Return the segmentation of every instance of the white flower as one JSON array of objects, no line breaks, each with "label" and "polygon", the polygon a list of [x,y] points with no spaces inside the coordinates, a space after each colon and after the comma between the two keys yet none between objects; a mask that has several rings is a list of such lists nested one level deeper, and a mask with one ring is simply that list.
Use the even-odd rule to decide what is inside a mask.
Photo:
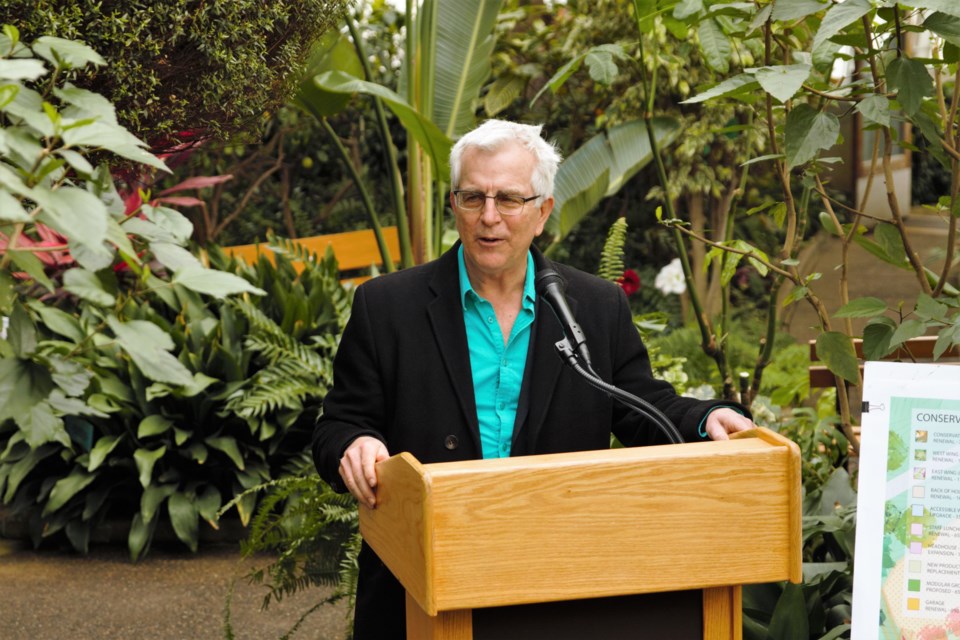
[{"label": "white flower", "polygon": [[695,398],[701,400],[711,400],[716,399],[716,390],[709,384],[703,384],[696,387],[688,389],[683,395],[687,397]]},{"label": "white flower", "polygon": [[7,339],[7,334],[9,323],[9,318],[5,316],[0,319],[0,339]]},{"label": "white flower", "polygon": [[655,279],[654,286],[660,291],[665,294],[682,294],[687,290],[681,263],[679,258],[675,258],[667,265],[660,270]]}]

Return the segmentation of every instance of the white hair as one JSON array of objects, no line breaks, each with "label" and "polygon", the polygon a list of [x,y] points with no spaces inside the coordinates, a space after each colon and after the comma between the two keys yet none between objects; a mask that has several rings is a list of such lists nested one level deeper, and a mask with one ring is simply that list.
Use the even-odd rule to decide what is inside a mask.
[{"label": "white hair", "polygon": [[503,120],[491,119],[461,137],[452,148],[449,159],[452,188],[459,187],[463,154],[467,149],[478,148],[488,151],[495,151],[507,143],[516,142],[533,154],[535,162],[531,180],[534,191],[543,199],[553,195],[554,180],[561,158],[561,154],[554,144],[545,140],[541,136],[542,125],[526,125]]}]

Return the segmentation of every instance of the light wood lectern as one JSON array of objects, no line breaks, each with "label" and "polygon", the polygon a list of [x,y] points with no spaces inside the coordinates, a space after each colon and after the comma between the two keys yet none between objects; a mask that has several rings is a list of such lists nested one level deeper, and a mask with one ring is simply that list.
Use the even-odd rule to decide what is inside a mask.
[{"label": "light wood lectern", "polygon": [[364,538],[407,589],[407,639],[449,640],[582,637],[601,638],[702,638],[712,640],[741,638],[741,584],[801,579],[801,502],[799,449],[794,443],[761,428],[735,440],[423,465],[406,452],[379,463],[378,508],[361,507],[360,528]]}]

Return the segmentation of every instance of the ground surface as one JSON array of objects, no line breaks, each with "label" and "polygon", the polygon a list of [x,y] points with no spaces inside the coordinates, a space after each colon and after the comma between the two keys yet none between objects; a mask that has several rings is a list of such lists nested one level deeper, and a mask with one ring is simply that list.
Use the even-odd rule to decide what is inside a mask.
[{"label": "ground surface", "polygon": [[[148,558],[137,564],[130,563],[125,549],[114,546],[94,547],[87,557],[52,551],[37,553],[22,545],[0,540],[0,639],[7,640],[195,639],[224,638],[223,611],[231,581],[251,565],[238,566],[239,550],[236,544],[219,544],[204,548],[196,555],[171,549],[152,549]],[[236,586],[232,609],[234,636],[237,640],[280,638],[306,609],[326,594],[320,588],[271,606],[263,613],[259,609],[264,587],[248,585],[241,577]],[[327,605],[311,615],[293,639],[340,640],[345,637],[343,605]]]}]

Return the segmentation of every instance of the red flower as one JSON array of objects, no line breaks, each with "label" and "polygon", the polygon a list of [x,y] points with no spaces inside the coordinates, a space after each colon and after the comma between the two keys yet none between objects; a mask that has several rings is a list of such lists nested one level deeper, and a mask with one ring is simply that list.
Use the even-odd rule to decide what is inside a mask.
[{"label": "red flower", "polygon": [[621,277],[617,280],[617,284],[624,290],[627,296],[629,296],[637,292],[641,287],[641,281],[639,275],[632,269],[626,269]]}]

